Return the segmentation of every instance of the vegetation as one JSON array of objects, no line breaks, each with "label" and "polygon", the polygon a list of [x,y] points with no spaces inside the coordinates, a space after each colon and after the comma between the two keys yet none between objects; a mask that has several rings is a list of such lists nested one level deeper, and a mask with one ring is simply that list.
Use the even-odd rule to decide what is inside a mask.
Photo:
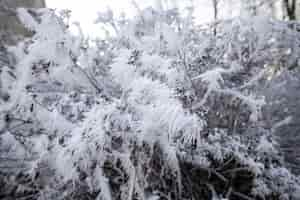
[{"label": "vegetation", "polygon": [[116,34],[103,40],[90,41],[81,34],[75,36],[70,33],[69,14],[46,9],[33,10],[19,9],[18,14],[21,20],[35,35],[12,47],[2,47],[1,52],[6,59],[9,54],[15,56],[15,63],[8,60],[1,62],[0,85],[0,184],[0,199],[22,199],[57,200],[61,199],[134,200],[183,199],[212,200],[296,200],[300,198],[299,163],[299,139],[297,126],[299,122],[299,93],[300,79],[299,74],[300,38],[297,21],[284,22],[260,17],[238,18],[220,22],[217,27],[203,27],[193,24],[192,10],[184,17],[175,9],[168,10],[148,8],[140,11],[134,19],[116,18],[111,11],[100,13],[97,22],[113,28]]}]

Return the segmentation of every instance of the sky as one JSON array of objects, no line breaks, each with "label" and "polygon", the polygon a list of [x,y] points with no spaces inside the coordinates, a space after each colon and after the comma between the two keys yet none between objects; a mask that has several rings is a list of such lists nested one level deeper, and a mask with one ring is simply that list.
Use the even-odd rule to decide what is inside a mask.
[{"label": "sky", "polygon": [[[85,34],[91,37],[104,35],[104,33],[99,25],[94,24],[98,12],[104,11],[108,8],[112,9],[116,16],[120,16],[121,13],[125,13],[127,17],[131,17],[135,15],[136,11],[132,3],[132,0],[46,0],[47,7],[59,9],[68,9],[72,11],[72,20],[79,22]],[[213,12],[212,7],[209,0],[193,0],[195,7],[195,19],[197,23],[207,23],[213,19]],[[175,6],[183,8],[184,7],[191,4],[192,0],[164,0],[165,3],[164,6],[170,8]],[[150,6],[155,7],[158,0],[135,0],[141,9]]]},{"label": "sky", "polygon": [[94,20],[97,18],[97,14],[99,11],[103,11],[110,7],[115,11],[113,12],[118,12],[118,15],[122,10],[126,10],[130,13],[132,12],[130,7],[128,5],[126,0],[83,0],[85,1],[79,0],[46,0],[47,7],[59,9],[68,9],[72,11],[72,20],[77,21],[79,22],[85,33],[91,36],[97,35],[99,34],[103,34],[101,28],[97,26],[99,25],[94,24]]}]

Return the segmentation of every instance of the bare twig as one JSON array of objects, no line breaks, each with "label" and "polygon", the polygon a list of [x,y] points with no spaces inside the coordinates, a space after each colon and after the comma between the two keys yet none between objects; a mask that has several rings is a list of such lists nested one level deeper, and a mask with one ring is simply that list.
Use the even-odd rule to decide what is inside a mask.
[{"label": "bare twig", "polygon": [[234,156],[233,156],[228,160],[221,166],[216,169],[217,171],[223,169],[234,160]]},{"label": "bare twig", "polygon": [[228,182],[227,178],[226,178],[221,174],[218,172],[214,170],[212,170],[212,174],[213,173],[221,180],[226,183]]},{"label": "bare twig", "polygon": [[247,200],[254,200],[254,199],[248,196],[238,192],[232,191],[232,195],[234,195],[242,199]]}]

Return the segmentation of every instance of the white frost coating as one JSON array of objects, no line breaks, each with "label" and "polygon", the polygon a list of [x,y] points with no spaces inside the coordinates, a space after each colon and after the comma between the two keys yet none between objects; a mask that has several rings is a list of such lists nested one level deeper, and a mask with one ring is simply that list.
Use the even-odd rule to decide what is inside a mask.
[{"label": "white frost coating", "polygon": [[76,126],[69,121],[68,121],[63,117],[59,114],[57,110],[53,110],[52,112],[39,105],[38,104],[35,110],[35,114],[38,119],[44,122],[43,125],[46,130],[50,133],[54,133],[57,130],[59,130],[62,135],[66,134],[73,130],[75,127]]},{"label": "white frost coating", "polygon": [[199,121],[194,119],[196,117],[185,112],[181,105],[181,103],[174,98],[172,94],[172,89],[170,89],[163,83],[158,82],[142,76],[133,66],[127,64],[130,53],[127,51],[120,51],[119,56],[115,63],[111,65],[112,74],[115,75],[115,81],[120,83],[121,87],[127,91],[127,102],[134,107],[138,108],[138,112],[143,116],[140,120],[140,128],[138,128],[141,132],[144,140],[155,142],[158,138],[161,140],[169,140],[178,136],[181,131],[186,132],[191,135],[199,135],[200,131],[203,128],[199,125]]},{"label": "white frost coating", "polygon": [[241,87],[241,89],[246,88],[255,84],[261,79],[265,76],[268,71],[268,69],[263,69],[265,70],[262,70],[255,76]]},{"label": "white frost coating", "polygon": [[157,28],[158,30],[156,31],[160,32],[164,39],[166,40],[167,44],[168,50],[173,54],[177,53],[181,46],[181,38],[174,30],[174,29],[167,24],[163,23],[161,23]]},{"label": "white frost coating", "polygon": [[105,12],[98,12],[98,14],[97,19],[93,22],[96,23],[109,23],[113,21],[113,14],[112,10],[108,8]]},{"label": "white frost coating", "polygon": [[[260,179],[256,184],[262,184],[261,190],[268,189],[269,185],[265,184],[265,176],[271,175],[292,178],[285,170],[278,169],[271,174],[260,159],[266,153],[277,153],[273,141],[265,136],[258,142],[255,137],[252,145],[254,154],[250,153],[249,144],[236,135],[230,135],[226,128],[210,128],[206,122],[207,117],[205,111],[184,109],[183,105],[189,108],[197,98],[201,105],[205,104],[211,92],[222,94],[233,99],[238,98],[252,110],[251,120],[257,121],[264,101],[251,94],[247,87],[257,82],[264,74],[260,74],[241,87],[237,86],[243,80],[231,81],[239,71],[244,73],[245,69],[237,63],[233,62],[228,63],[231,67],[218,68],[206,66],[211,69],[194,78],[201,80],[202,88],[207,90],[203,98],[190,89],[191,85],[197,90],[197,86],[185,82],[189,73],[195,76],[199,69],[194,70],[193,62],[205,54],[206,45],[201,53],[197,52],[201,42],[208,38],[193,38],[188,45],[181,43],[180,38],[191,39],[188,34],[193,34],[181,23],[184,32],[172,28],[178,21],[171,23],[165,22],[167,15],[159,14],[150,9],[145,11],[140,11],[141,16],[132,22],[128,21],[128,30],[124,29],[119,38],[97,43],[97,48],[91,48],[82,35],[77,39],[69,35],[67,28],[51,13],[39,11],[42,19],[34,25],[25,11],[21,11],[26,22],[38,33],[23,46],[30,52],[26,55],[18,52],[18,64],[14,72],[17,78],[15,82],[2,75],[11,85],[13,94],[10,102],[1,107],[7,109],[9,103],[17,108],[15,114],[31,120],[35,124],[27,126],[50,135],[35,136],[29,140],[33,143],[31,150],[39,153],[39,158],[32,163],[33,169],[46,162],[53,177],[51,183],[61,183],[71,187],[86,184],[88,192],[99,192],[97,200],[110,200],[120,194],[122,199],[140,198],[153,200],[161,198],[154,193],[150,195],[146,187],[151,187],[151,171],[143,172],[144,164],[151,164],[156,152],[161,156],[163,164],[160,176],[164,179],[164,174],[174,176],[178,198],[185,192],[181,182],[183,180],[181,167],[188,162],[213,170],[218,167],[215,172],[220,174],[240,169],[227,169],[227,164],[233,161],[238,162],[238,166],[244,166]],[[113,181],[120,181],[118,177],[111,177],[110,172],[116,172],[123,177],[119,193],[114,195]],[[13,137],[3,132],[2,136],[14,149],[18,146]],[[99,20],[106,23],[113,23],[113,14],[108,12]],[[215,199],[220,199],[213,185],[208,185]],[[286,119],[273,126],[275,128],[288,123],[292,119]],[[10,152],[22,157],[25,151],[18,147],[19,152]],[[90,83],[95,83],[100,89],[95,92],[90,88],[96,85]],[[2,129],[7,130],[4,119],[2,115]],[[184,45],[183,52],[178,52],[180,44]],[[107,85],[112,91],[104,93]],[[238,38],[242,41],[248,39],[243,36]],[[160,148],[158,152],[154,151],[157,144]],[[252,70],[246,77],[253,76]],[[257,123],[259,135],[261,126]],[[140,20],[145,20],[147,24],[142,24]],[[231,55],[229,51],[228,59],[232,59]],[[204,65],[208,58],[204,57]],[[220,165],[215,167],[214,161]]]},{"label": "white frost coating", "polygon": [[91,165],[91,161],[96,160],[101,160],[102,155],[102,151],[105,145],[106,141],[105,137],[103,119],[105,114],[109,114],[111,112],[111,108],[106,107],[103,104],[100,108],[95,108],[88,113],[85,121],[81,125],[74,129],[71,134],[72,138],[68,142],[68,148],[60,152],[56,164],[56,168],[59,169],[60,174],[64,176],[66,180],[72,180],[76,175],[76,170],[72,167],[75,162],[79,165],[82,170],[88,170]]},{"label": "white frost coating", "polygon": [[[134,78],[133,76],[135,71],[135,67],[127,63],[130,57],[130,51],[126,50],[124,50],[120,52],[120,56],[116,58],[114,63],[111,66],[111,72],[115,79],[119,82],[123,84],[120,84],[121,87],[126,90],[126,89],[132,80],[134,80]],[[127,84],[124,84],[125,83]]]},{"label": "white frost coating", "polygon": [[35,30],[38,26],[38,24],[33,17],[29,14],[25,8],[18,8],[17,10],[18,16],[21,21],[26,27],[27,28],[31,30]]},{"label": "white frost coating", "polygon": [[95,175],[97,182],[97,184],[101,190],[100,194],[97,196],[97,200],[112,200],[112,197],[109,184],[109,180],[103,175],[103,170],[99,167],[97,167],[95,171]]},{"label": "white frost coating", "polygon": [[204,96],[201,101],[194,105],[193,104],[193,108],[194,110],[199,108],[200,107],[201,107],[206,103],[207,99],[212,91],[216,91],[221,89],[221,84],[223,81],[222,72],[225,72],[225,70],[221,68],[216,68],[216,69],[205,72],[202,74],[192,79],[195,80],[200,79],[205,83],[208,85],[207,88],[207,90]]},{"label": "white frost coating", "polygon": [[223,90],[219,90],[219,92],[232,95],[237,98],[241,99],[242,101],[248,105],[251,110],[250,120],[254,122],[258,121],[258,120],[260,117],[261,113],[261,109],[264,104],[265,106],[265,102],[264,98],[256,98],[251,95],[247,96],[243,95],[241,92],[229,89],[225,89]]},{"label": "white frost coating", "polygon": [[[180,81],[182,76],[174,67],[170,67],[172,66],[172,60],[166,57],[166,58],[160,56],[156,54],[151,55],[147,53],[143,53],[140,59],[140,60],[142,64],[139,68],[140,71],[148,74],[154,78],[152,74],[159,76],[162,80],[163,78],[167,79],[167,85],[173,89],[176,85],[177,81]],[[156,77],[156,78],[160,80],[160,79]]]},{"label": "white frost coating", "polygon": [[271,153],[277,153],[277,150],[276,149],[270,141],[269,142],[266,136],[262,136],[260,139],[260,141],[257,147],[257,151],[262,153],[266,153],[267,155]]},{"label": "white frost coating", "polygon": [[18,158],[26,158],[26,156],[25,149],[21,148],[19,148],[19,143],[11,133],[7,132],[1,135],[0,134],[0,138],[4,141],[5,141],[5,144],[3,144],[2,148],[8,148],[8,152],[7,150],[6,154],[9,155],[13,154],[12,155]]},{"label": "white frost coating", "polygon": [[[230,73],[238,71],[240,68],[240,66],[233,64],[230,69],[217,68],[209,71],[207,71],[198,76],[193,78],[193,80],[201,79],[204,82],[208,85],[207,90],[203,97],[201,101],[193,105],[193,109],[197,109],[205,104],[211,92],[215,91],[216,92],[232,95],[234,97],[240,99],[245,103],[248,105],[251,110],[250,120],[254,122],[258,121],[259,118],[261,113],[261,109],[264,104],[265,104],[265,100],[262,98],[259,99],[254,97],[250,95],[249,96],[245,96],[242,92],[235,89],[224,89],[222,88],[222,84],[224,81],[222,75],[223,74],[230,74]],[[258,79],[254,79],[249,82],[250,85],[255,81]],[[261,73],[257,78],[261,78],[264,74],[265,73]]]},{"label": "white frost coating", "polygon": [[273,125],[272,130],[273,131],[274,131],[279,128],[285,125],[287,125],[291,123],[293,119],[293,117],[291,116],[286,117],[284,120],[282,120]]},{"label": "white frost coating", "polygon": [[208,71],[205,72],[198,76],[193,78],[193,80],[200,79],[208,84],[208,87],[212,89],[210,90],[216,90],[221,88],[220,83],[224,82],[223,81],[222,73],[225,72],[225,69],[220,68],[216,68],[216,69]]}]

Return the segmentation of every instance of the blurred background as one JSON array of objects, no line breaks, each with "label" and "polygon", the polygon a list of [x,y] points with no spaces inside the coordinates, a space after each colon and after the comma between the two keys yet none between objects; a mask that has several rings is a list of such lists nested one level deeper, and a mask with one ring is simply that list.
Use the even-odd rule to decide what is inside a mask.
[{"label": "blurred background", "polygon": [[118,17],[124,15],[129,18],[135,16],[139,9],[144,9],[148,7],[152,7],[155,9],[167,9],[178,8],[183,15],[189,9],[194,9],[194,19],[196,24],[201,24],[213,22],[215,20],[227,19],[239,16],[262,15],[284,20],[289,19],[295,20],[297,17],[297,11],[300,4],[295,0],[134,0],[93,0],[81,1],[59,0],[46,0],[47,7],[59,9],[68,9],[72,11],[72,19],[79,22],[87,34],[91,36],[101,34],[99,27],[93,23],[97,16],[97,12],[102,12],[108,9],[112,10],[115,16]]},{"label": "blurred background", "polygon": [[[18,7],[35,8],[46,7],[58,10],[67,10],[71,11],[71,22],[79,22],[85,34],[90,38],[101,37],[105,35],[102,28],[97,24],[94,23],[99,12],[112,11],[115,19],[122,17],[131,18],[135,16],[139,10],[142,10],[148,7],[152,7],[156,10],[162,9],[167,10],[177,8],[183,16],[192,9],[195,24],[205,24],[220,20],[228,19],[239,16],[246,17],[246,16],[259,15],[265,16],[282,20],[295,20],[299,17],[298,11],[300,7],[300,1],[294,0],[88,0],[84,1],[58,0],[1,0],[0,3],[0,30],[13,30],[26,35],[28,34],[19,23],[13,14],[10,14],[8,10],[12,10]],[[8,35],[5,40],[11,40]]]}]

